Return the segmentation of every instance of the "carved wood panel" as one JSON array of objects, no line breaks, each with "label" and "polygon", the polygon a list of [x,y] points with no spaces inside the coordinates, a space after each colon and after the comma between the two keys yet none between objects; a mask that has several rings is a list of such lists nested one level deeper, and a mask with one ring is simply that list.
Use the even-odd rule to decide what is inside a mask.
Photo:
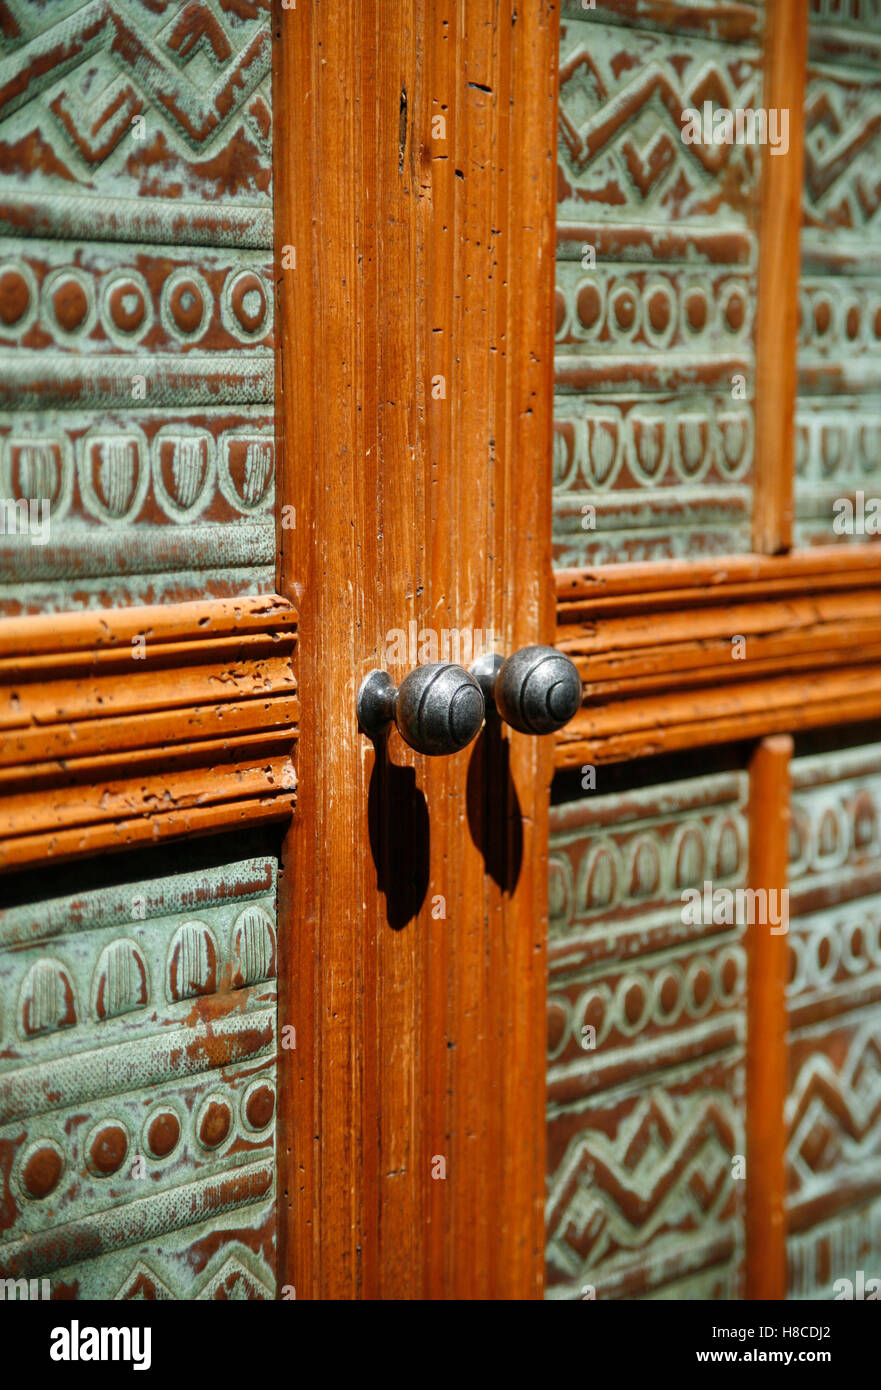
[{"label": "carved wood panel", "polygon": [[592,792],[551,807],[549,963],[547,1283],[550,1298],[737,1298],[742,1290],[744,1183],[735,1177],[734,1157],[745,1154],[745,959],[741,928],[682,923],[682,891],[710,881],[733,888],[745,885],[748,867],[747,778],[743,772],[727,772],[608,795]]},{"label": "carved wood panel", "polygon": [[805,119],[805,159],[798,351],[799,381],[796,426],[796,544],[871,543],[878,529],[844,529],[846,515],[835,507],[837,499],[878,498],[881,473],[881,173],[881,7],[863,0],[811,0]]},{"label": "carved wood panel", "polygon": [[792,764],[793,798],[790,837],[791,931],[789,936],[790,978],[788,987],[790,1092],[787,1103],[788,1223],[789,1292],[795,1298],[831,1298],[835,1279],[855,1280],[858,1269],[869,1279],[881,1273],[881,744],[798,757]]},{"label": "carved wood panel", "polygon": [[276,860],[260,856],[139,881],[137,861],[111,886],[70,891],[0,910],[0,1272],[5,1278],[48,1279],[52,1298],[271,1298],[275,1297]]},{"label": "carved wood panel", "polygon": [[[275,592],[275,527],[272,141],[270,0],[0,0],[0,597],[2,670],[0,866],[6,871],[52,858],[84,858],[47,885],[33,872],[6,876],[0,922],[0,1270],[5,1278],[47,1280],[53,1298],[275,1298],[276,1286],[277,857],[251,827],[289,816],[296,782],[290,757],[297,711],[291,662],[295,614]],[[99,852],[185,836],[188,850],[98,858]],[[236,825],[238,842],[192,838]]]},{"label": "carved wood panel", "polygon": [[0,10],[0,607],[5,614],[273,591],[274,585],[274,484],[270,0],[143,4],[136,0],[55,0],[50,4],[6,0]]},{"label": "carved wood panel", "polygon": [[584,8],[570,0],[561,7],[556,384],[554,452],[554,556],[556,565],[586,565],[737,552],[749,549],[754,435],[753,386],[758,156],[750,145],[707,147],[682,141],[684,108],[757,106],[761,99],[761,10],[738,4],[700,4],[676,10],[676,23],[644,15],[638,6]]}]

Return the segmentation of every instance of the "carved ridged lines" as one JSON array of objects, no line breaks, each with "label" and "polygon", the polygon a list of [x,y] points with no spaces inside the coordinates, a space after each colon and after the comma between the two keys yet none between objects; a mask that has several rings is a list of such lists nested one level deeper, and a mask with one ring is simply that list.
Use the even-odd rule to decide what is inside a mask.
[{"label": "carved ridged lines", "polygon": [[872,1277],[881,1256],[879,1217],[881,1206],[881,877],[879,867],[881,808],[881,744],[798,758],[794,763],[790,856],[791,907],[789,1007],[790,1091],[786,1105],[790,1296],[807,1298],[830,1297],[837,1277],[853,1279],[859,1267]]},{"label": "carved ridged lines", "polygon": [[731,1157],[744,1151],[743,1077],[745,958],[739,929],[683,924],[680,919],[682,889],[701,886],[706,878],[732,886],[744,883],[748,850],[744,775],[734,772],[606,796],[586,791],[581,800],[552,806],[549,971],[547,1278],[550,1298],[611,1297],[672,1297],[684,1278],[695,1296],[737,1297],[742,1249],[741,1191],[732,1178]]},{"label": "carved ridged lines", "polygon": [[245,599],[118,611],[111,614],[11,619],[0,625],[0,791],[0,868],[10,868],[48,858],[68,858],[105,849],[265,820],[282,820],[291,813],[296,787],[293,753],[297,732],[298,706],[292,660],[296,636],[296,614],[282,599]]},{"label": "carved ridged lines", "polygon": [[[78,1297],[155,1296],[274,1296],[274,1275],[266,1253],[273,1245],[276,1022],[275,860],[263,856],[198,874],[198,906],[164,913],[192,895],[193,875],[169,879],[130,886],[128,901],[120,890],[94,890],[52,908],[37,904],[0,913],[0,982],[4,1003],[0,1073],[0,1163],[9,1199],[0,1222],[0,1273],[11,1278],[51,1277],[54,1296],[64,1287]],[[48,918],[48,935],[33,927]],[[151,1293],[143,1281],[159,1281]]]},{"label": "carved ridged lines", "polygon": [[881,420],[877,402],[881,383],[881,260],[877,251],[881,212],[881,13],[876,3],[832,4],[817,0],[810,10],[809,55],[805,101],[805,157],[798,349],[799,383],[796,422],[796,543],[807,546],[842,540],[864,545],[873,535],[834,530],[836,499],[853,497],[861,489],[867,497],[877,497],[881,478]]},{"label": "carved ridged lines", "polygon": [[[701,32],[706,16],[698,6],[684,18],[697,32],[688,34],[608,24],[605,15],[566,5],[561,37],[554,506],[554,559],[558,566],[592,565],[748,550],[753,460],[753,328],[750,308],[755,296],[755,201],[759,162],[750,146],[704,147],[681,140],[682,111],[708,100],[725,107],[756,106],[761,88],[756,34],[723,44]],[[596,265],[584,260],[589,245],[596,250]]]},{"label": "carved ridged lines", "polygon": [[[0,493],[7,514],[0,540],[0,613],[19,613],[166,602],[274,591],[275,497],[271,68],[269,1],[142,5],[134,0],[94,0],[52,7],[7,6],[0,69]],[[37,530],[29,504],[49,507],[48,535]]]}]

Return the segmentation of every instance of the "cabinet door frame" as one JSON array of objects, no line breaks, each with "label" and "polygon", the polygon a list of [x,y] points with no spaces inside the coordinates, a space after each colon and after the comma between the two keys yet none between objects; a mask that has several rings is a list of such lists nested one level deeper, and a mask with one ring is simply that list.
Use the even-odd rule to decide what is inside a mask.
[{"label": "cabinet door frame", "polygon": [[[763,160],[757,330],[757,468],[754,555],[550,572],[550,457],[558,5],[407,0],[402,7],[366,0],[342,27],[320,4],[274,5],[278,509],[279,570],[276,596],[0,621],[0,664],[25,697],[20,730],[8,741],[3,778],[16,795],[0,803],[0,868],[7,870],[265,822],[288,823],[280,882],[280,1024],[294,1027],[297,1047],[279,1055],[279,1281],[302,1297],[540,1297],[543,1277],[544,1109],[548,792],[554,770],[753,740],[755,882],[779,880],[785,871],[785,734],[881,718],[881,555],[873,545],[790,551],[801,158]],[[422,760],[395,740],[375,748],[355,727],[355,691],[367,670],[388,662],[387,633],[421,627],[492,629],[504,650],[553,638],[579,665],[591,699],[555,741],[488,737],[456,759]],[[777,955],[766,972],[757,953],[749,968],[768,988],[750,998],[750,1126],[764,1155],[748,1186],[748,1296],[784,1297],[782,1068],[759,1086],[758,1054],[783,1047],[784,999]],[[764,104],[790,108],[792,147],[802,149],[807,7],[803,0],[767,0]],[[390,924],[403,855],[426,851],[422,899],[403,923]],[[206,689],[236,666],[246,672],[234,709],[179,690],[179,670],[201,673]],[[143,713],[130,642],[147,629],[161,665],[149,714]],[[732,632],[754,632],[754,658],[732,665],[726,654]],[[65,754],[91,748],[88,774],[72,779]],[[425,819],[409,839],[399,825],[402,804]],[[620,617],[629,615],[647,634],[621,641]],[[105,691],[114,707],[93,717]]]}]

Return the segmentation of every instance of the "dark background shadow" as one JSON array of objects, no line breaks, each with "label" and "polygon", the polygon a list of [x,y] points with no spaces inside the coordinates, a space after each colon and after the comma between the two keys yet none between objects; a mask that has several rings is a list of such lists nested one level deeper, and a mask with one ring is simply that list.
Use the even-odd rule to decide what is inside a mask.
[{"label": "dark background shadow", "polygon": [[393,764],[389,758],[387,735],[374,739],[375,759],[368,792],[368,830],[378,889],[386,898],[386,921],[395,930],[400,930],[416,917],[425,899],[429,884],[430,828],[426,799],[416,782],[416,769]]}]

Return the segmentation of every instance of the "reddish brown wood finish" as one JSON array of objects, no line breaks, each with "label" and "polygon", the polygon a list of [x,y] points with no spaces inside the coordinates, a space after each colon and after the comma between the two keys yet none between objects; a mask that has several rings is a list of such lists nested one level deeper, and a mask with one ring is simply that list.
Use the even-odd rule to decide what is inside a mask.
[{"label": "reddish brown wood finish", "polygon": [[556,570],[554,575],[558,606],[558,621],[573,621],[608,607],[617,612],[647,612],[673,602],[693,605],[750,596],[763,597],[814,592],[818,587],[822,589],[881,586],[881,546],[871,545],[818,547],[781,556],[736,555],[713,559],[635,563],[596,568]]},{"label": "reddish brown wood finish", "polygon": [[4,619],[0,625],[0,656],[5,660],[42,655],[54,656],[61,664],[70,652],[86,651],[90,654],[111,651],[124,652],[130,656],[132,639],[141,635],[150,643],[183,643],[197,638],[216,639],[236,635],[295,631],[298,615],[288,601],[275,595],[269,595],[140,607],[71,612]]},{"label": "reddish brown wood finish", "polygon": [[[541,1290],[547,808],[553,744],[513,734],[437,761],[415,756],[394,735],[385,756],[356,729],[355,696],[363,675],[385,661],[386,635],[416,619],[420,627],[493,629],[505,650],[553,636],[549,543],[553,266],[553,170],[557,16],[551,3],[407,1],[393,8],[368,0],[341,17],[326,5],[279,11],[275,127],[278,249],[295,246],[297,271],[279,274],[279,404],[284,463],[281,500],[296,507],[297,530],[282,531],[281,590],[297,597],[301,620],[300,678],[304,705],[299,772],[304,794],[287,843],[280,909],[285,950],[280,1019],[297,1027],[281,1108],[282,1276],[303,1298],[533,1297]],[[393,904],[424,852],[429,856],[423,903],[414,917]]]},{"label": "reddish brown wood finish", "polygon": [[769,733],[859,722],[881,717],[881,671],[860,666],[745,683],[736,687],[678,692],[579,713],[557,742],[556,766],[577,767],[584,763],[606,763],[763,736]]},{"label": "reddish brown wood finish", "polygon": [[283,598],[258,598],[8,620],[0,624],[0,869],[30,864],[270,819],[284,819],[290,814],[296,783],[292,759],[299,712],[291,660],[296,638],[296,613]]},{"label": "reddish brown wood finish", "polygon": [[792,539],[794,456],[794,421],[797,377],[796,359],[804,139],[804,101],[807,52],[808,0],[767,0],[762,106],[789,111],[789,148],[786,154],[773,153],[769,144],[762,147],[758,290],[755,337],[756,468],[753,495],[753,547],[758,552],[772,555],[789,549]]},{"label": "reddish brown wood finish", "polygon": [[[784,1109],[787,1093],[786,1006],[787,934],[772,934],[769,925],[757,922],[748,927],[747,1178],[746,1298],[760,1300],[779,1300],[786,1297],[786,1270],[784,1210],[785,1182],[785,1134]],[[750,762],[750,885],[753,889],[782,890],[787,883],[789,812],[789,764],[794,744],[787,734],[762,739]]]},{"label": "reddish brown wood finish", "polygon": [[744,557],[685,565],[619,566],[603,571],[568,571],[557,575],[558,605],[557,643],[577,663],[584,682],[584,705],[577,717],[557,736],[557,767],[619,760],[836,722],[852,722],[881,715],[881,620],[878,615],[881,584],[881,552],[866,546],[854,551],[826,550],[782,557]]}]

